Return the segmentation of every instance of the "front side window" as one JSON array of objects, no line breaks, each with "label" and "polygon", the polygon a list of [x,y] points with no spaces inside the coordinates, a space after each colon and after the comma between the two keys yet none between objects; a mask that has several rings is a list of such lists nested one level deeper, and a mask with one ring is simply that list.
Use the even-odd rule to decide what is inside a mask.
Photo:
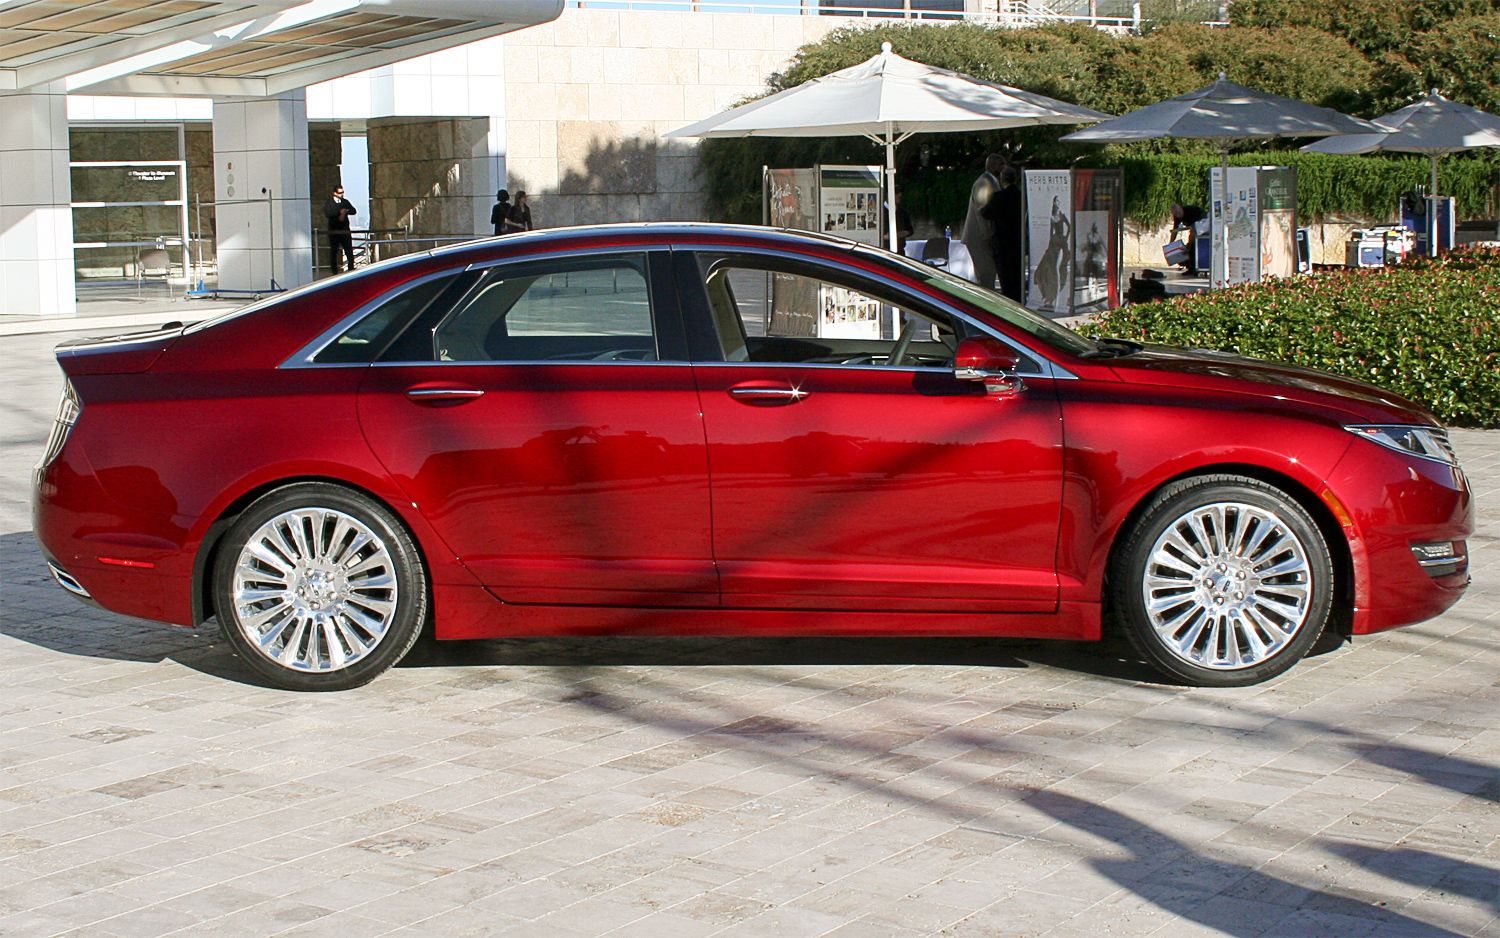
[{"label": "front side window", "polygon": [[432,357],[438,361],[472,362],[499,361],[647,361],[657,359],[646,256],[633,254],[496,268],[485,275],[432,330]]},{"label": "front side window", "polygon": [[757,256],[699,254],[699,266],[707,304],[725,362],[791,363],[906,368],[949,368],[958,342],[971,331],[969,325],[941,311],[908,303],[896,293],[841,271],[782,259]]}]

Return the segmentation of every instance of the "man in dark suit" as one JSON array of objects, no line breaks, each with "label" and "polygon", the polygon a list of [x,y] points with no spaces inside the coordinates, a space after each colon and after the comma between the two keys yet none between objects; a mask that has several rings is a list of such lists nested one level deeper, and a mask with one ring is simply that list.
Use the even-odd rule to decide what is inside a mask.
[{"label": "man in dark suit", "polygon": [[999,292],[1018,303],[1023,302],[1022,290],[1024,282],[1023,261],[1025,234],[1024,200],[1018,170],[1006,165],[998,175],[999,187],[983,213],[994,225],[992,247],[995,267],[999,283]]},{"label": "man in dark suit", "polygon": [[330,251],[332,273],[337,274],[341,272],[341,251],[349,269],[353,270],[354,262],[349,218],[357,213],[353,205],[344,198],[344,188],[340,185],[334,189],[331,196],[325,203],[323,211],[327,222],[327,232]]}]

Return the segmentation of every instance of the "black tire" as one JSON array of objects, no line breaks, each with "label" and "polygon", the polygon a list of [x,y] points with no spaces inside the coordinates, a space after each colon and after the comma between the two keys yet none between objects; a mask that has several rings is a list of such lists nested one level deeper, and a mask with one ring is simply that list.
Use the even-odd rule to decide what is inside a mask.
[{"label": "black tire", "polygon": [[[1230,687],[1254,685],[1283,673],[1306,655],[1329,623],[1335,589],[1333,561],[1325,537],[1305,508],[1277,487],[1252,478],[1223,474],[1190,478],[1166,486],[1149,500],[1112,558],[1106,601],[1116,624],[1143,659],[1173,679],[1196,686]],[[1212,512],[1223,506],[1226,541],[1252,541],[1265,524],[1266,543],[1286,546],[1262,548],[1262,554],[1240,557],[1233,544],[1215,540],[1213,517],[1198,517],[1208,535],[1206,547],[1188,519],[1197,511]],[[1148,590],[1161,606],[1161,632],[1148,609]],[[1300,563],[1300,571],[1260,578],[1262,571]],[[1175,536],[1189,548],[1202,547],[1195,554],[1161,540]],[[1152,559],[1161,545],[1177,564]],[[1182,578],[1182,585],[1154,589],[1173,576]],[[1295,607],[1304,616],[1282,616],[1281,607]],[[1171,643],[1162,630],[1179,639]]]},{"label": "black tire", "polygon": [[[404,658],[422,632],[431,602],[421,553],[395,514],[365,495],[330,483],[292,483],[261,496],[236,519],[220,544],[213,567],[213,597],[220,628],[227,642],[254,672],[276,686],[297,691],[340,691],[365,684]],[[288,570],[251,560],[262,574],[246,573],[241,583],[256,583],[269,575],[259,592],[272,593],[283,580],[286,591],[236,607],[235,591],[241,558],[252,538],[265,549],[257,534],[274,521],[300,511],[316,512],[302,524],[292,520],[303,542],[288,534],[280,539],[294,550],[275,550],[274,559]],[[269,615],[264,631],[245,625],[238,609]],[[326,559],[315,549],[300,551],[310,539],[321,537],[330,542]],[[271,638],[265,651],[250,636],[251,631]],[[304,638],[298,645],[305,655],[290,647],[300,624]],[[377,632],[365,626],[374,621],[384,627]],[[374,541],[357,548],[365,534]],[[371,569],[345,575],[347,571],[367,566]],[[291,532],[290,527],[275,527],[277,532]]]}]

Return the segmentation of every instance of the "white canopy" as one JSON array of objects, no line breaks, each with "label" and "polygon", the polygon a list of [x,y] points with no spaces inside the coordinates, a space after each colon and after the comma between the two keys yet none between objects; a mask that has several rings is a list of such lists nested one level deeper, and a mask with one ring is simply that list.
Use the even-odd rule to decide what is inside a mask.
[{"label": "white canopy", "polygon": [[1440,155],[1476,148],[1500,147],[1500,118],[1444,97],[1434,89],[1423,100],[1375,119],[1387,132],[1350,134],[1331,137],[1303,147],[1305,151],[1338,154],[1360,154],[1379,150],[1427,154],[1431,159],[1431,194],[1437,193],[1437,162]]},{"label": "white canopy", "polygon": [[670,137],[790,137],[910,135],[914,133],[989,130],[1041,124],[1087,123],[1102,120],[1110,115],[1022,90],[982,81],[962,74],[916,62],[893,53],[891,43],[883,43],[881,53],[867,61],[746,104],[666,134]]},{"label": "white canopy", "polygon": [[740,106],[666,134],[670,137],[797,137],[864,136],[886,147],[888,226],[893,251],[895,243],[894,146],[916,133],[991,130],[1046,124],[1076,124],[1106,119],[1106,114],[1022,90],[982,81],[965,75],[912,61],[894,53],[890,43],[883,43],[881,53],[867,61]]}]

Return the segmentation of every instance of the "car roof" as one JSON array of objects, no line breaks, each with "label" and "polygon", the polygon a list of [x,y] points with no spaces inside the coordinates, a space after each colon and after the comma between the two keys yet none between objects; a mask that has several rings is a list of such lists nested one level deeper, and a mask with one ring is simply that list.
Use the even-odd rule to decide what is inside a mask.
[{"label": "car roof", "polygon": [[563,247],[570,243],[615,238],[628,243],[650,242],[659,243],[725,238],[752,238],[786,246],[815,246],[850,250],[860,246],[859,242],[821,233],[763,226],[705,222],[652,222],[589,225],[544,229],[485,238],[437,248],[426,254],[432,258],[448,258],[470,253],[486,253],[496,247]]}]

